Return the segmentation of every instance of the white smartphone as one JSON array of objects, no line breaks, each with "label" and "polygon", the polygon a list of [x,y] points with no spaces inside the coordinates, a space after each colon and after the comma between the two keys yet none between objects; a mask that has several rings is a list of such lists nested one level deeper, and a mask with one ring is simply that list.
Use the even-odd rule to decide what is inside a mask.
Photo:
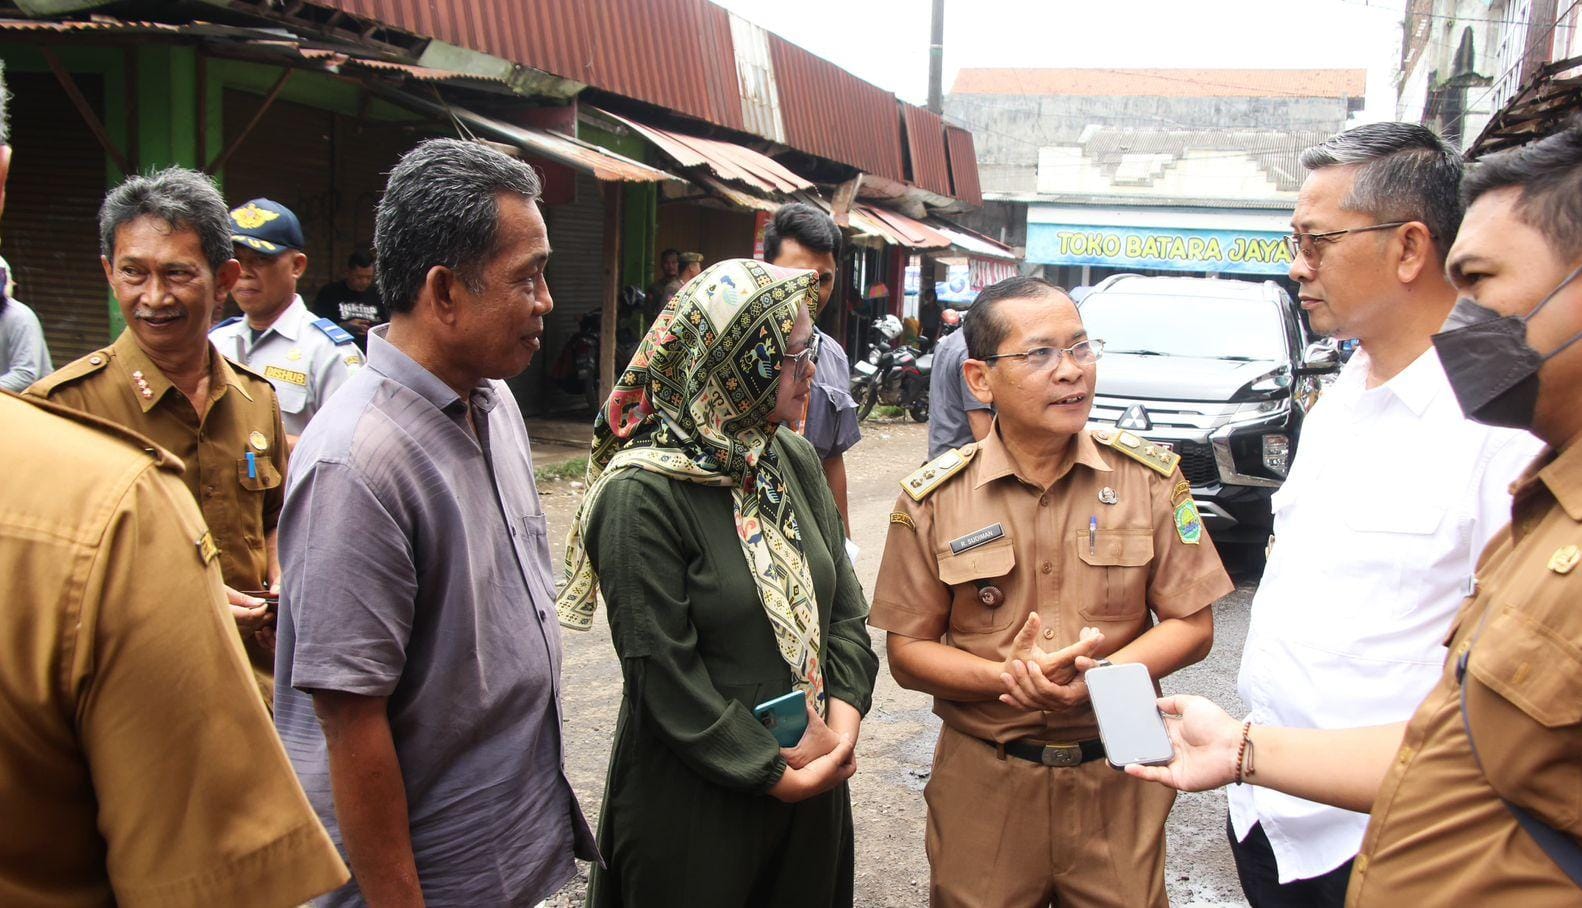
[{"label": "white smartphone", "polygon": [[1173,749],[1156,701],[1157,694],[1146,666],[1140,662],[1096,667],[1086,672],[1085,677],[1110,766],[1119,769],[1129,764],[1156,765],[1168,763],[1173,758]]}]

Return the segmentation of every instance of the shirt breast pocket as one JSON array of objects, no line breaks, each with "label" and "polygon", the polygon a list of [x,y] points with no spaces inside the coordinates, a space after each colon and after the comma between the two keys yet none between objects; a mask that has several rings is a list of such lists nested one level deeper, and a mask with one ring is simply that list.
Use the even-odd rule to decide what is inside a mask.
[{"label": "shirt breast pocket", "polygon": [[1146,609],[1147,579],[1154,552],[1151,527],[1102,529],[1090,538],[1086,529],[1073,531],[1074,544],[1090,578],[1083,595],[1085,604],[1078,612],[1086,621],[1133,621]]},{"label": "shirt breast pocket", "polygon": [[244,457],[237,460],[238,480],[242,488],[254,492],[262,492],[280,486],[281,476],[270,459],[263,456],[255,456],[250,467],[249,459]]},{"label": "shirt breast pocket", "polygon": [[[939,555],[938,570],[940,580],[953,588],[950,625],[953,631],[969,634],[986,633],[1005,628],[1014,618],[1007,585],[1016,561],[1011,538],[1003,537],[988,544],[956,554],[947,549]],[[998,587],[999,597],[980,595],[980,587]]]},{"label": "shirt breast pocket", "polygon": [[1440,532],[1448,509],[1425,494],[1393,495],[1359,495],[1356,501],[1345,504],[1344,525],[1351,533],[1345,559],[1351,566],[1349,579],[1340,582],[1353,587],[1347,597],[1354,605],[1385,609],[1389,614],[1402,615],[1414,611],[1422,604],[1415,585],[1409,580],[1418,572],[1442,563],[1453,549],[1466,547],[1452,531]]}]

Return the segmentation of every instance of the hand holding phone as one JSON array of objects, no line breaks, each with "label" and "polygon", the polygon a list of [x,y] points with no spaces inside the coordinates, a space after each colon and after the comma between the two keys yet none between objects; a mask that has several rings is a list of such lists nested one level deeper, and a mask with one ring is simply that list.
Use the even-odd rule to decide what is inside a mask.
[{"label": "hand holding phone", "polygon": [[753,707],[753,714],[773,735],[782,748],[792,748],[798,744],[807,728],[808,705],[806,695],[799,691],[793,691]]},{"label": "hand holding phone", "polygon": [[1154,686],[1146,666],[1139,663],[1094,666],[1085,673],[1085,679],[1098,722],[1108,761],[1113,768],[1121,769],[1130,764],[1149,766],[1169,763],[1174,754],[1171,741],[1158,707]]}]

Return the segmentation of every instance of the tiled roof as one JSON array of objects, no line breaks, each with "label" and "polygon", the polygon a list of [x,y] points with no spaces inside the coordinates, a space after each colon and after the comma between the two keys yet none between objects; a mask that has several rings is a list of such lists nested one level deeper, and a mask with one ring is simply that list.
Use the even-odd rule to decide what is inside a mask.
[{"label": "tiled roof", "polygon": [[1360,97],[1365,93],[1366,71],[1362,69],[1259,69],[967,68],[960,70],[950,93],[1045,96],[1111,97],[1133,96],[1154,97]]}]

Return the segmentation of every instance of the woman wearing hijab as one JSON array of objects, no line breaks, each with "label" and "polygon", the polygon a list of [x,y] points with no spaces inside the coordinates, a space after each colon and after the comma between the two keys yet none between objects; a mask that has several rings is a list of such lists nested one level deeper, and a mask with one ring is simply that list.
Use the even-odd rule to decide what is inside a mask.
[{"label": "woman wearing hijab", "polygon": [[[819,303],[815,275],[746,260],[718,262],[677,293],[655,321],[595,422],[588,492],[572,530],[567,553],[568,583],[558,602],[562,624],[581,630],[591,626],[597,593],[603,596],[625,684],[598,834],[609,869],[593,869],[589,906],[850,906],[853,901],[853,837],[848,789],[860,719],[869,707],[877,663],[864,622],[868,607],[844,550],[844,530],[816,456],[807,440],[777,427],[800,416],[813,376],[812,308]],[[751,708],[794,690],[805,694],[809,727],[795,748],[782,749]]]}]

